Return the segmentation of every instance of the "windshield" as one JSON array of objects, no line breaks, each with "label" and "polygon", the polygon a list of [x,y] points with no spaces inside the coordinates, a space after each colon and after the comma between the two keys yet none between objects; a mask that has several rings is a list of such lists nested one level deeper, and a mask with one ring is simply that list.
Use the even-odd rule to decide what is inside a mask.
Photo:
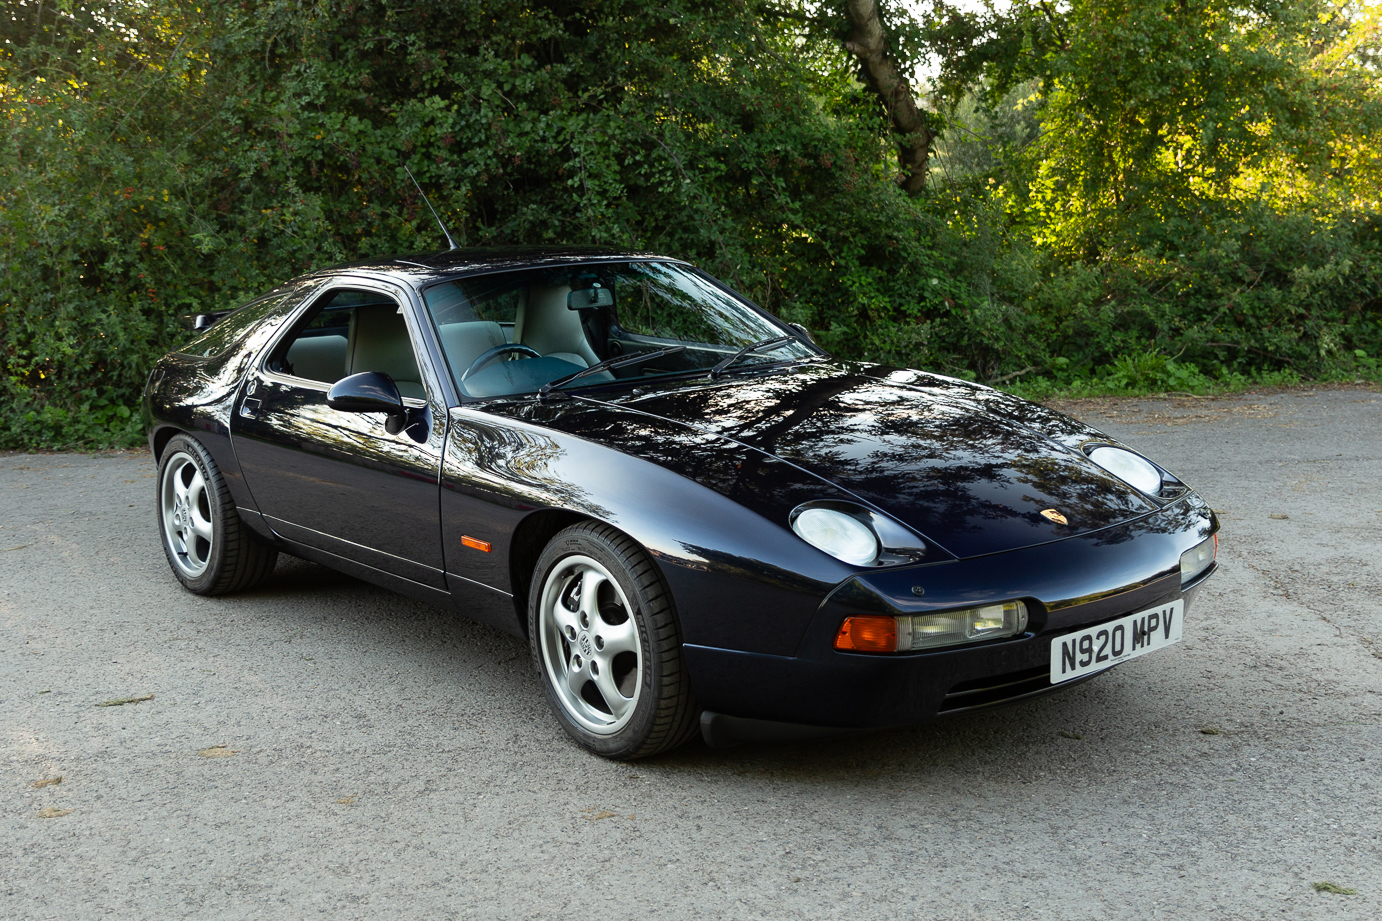
[{"label": "windshield", "polygon": [[[471,277],[428,287],[423,295],[457,386],[466,396],[488,397],[530,393],[553,381],[559,389],[711,370],[731,358],[736,359],[723,372],[814,356],[816,352],[786,327],[684,266],[654,262],[572,265]],[[605,363],[611,367],[564,381],[578,372]],[[636,360],[640,352],[648,354],[647,361]]]}]

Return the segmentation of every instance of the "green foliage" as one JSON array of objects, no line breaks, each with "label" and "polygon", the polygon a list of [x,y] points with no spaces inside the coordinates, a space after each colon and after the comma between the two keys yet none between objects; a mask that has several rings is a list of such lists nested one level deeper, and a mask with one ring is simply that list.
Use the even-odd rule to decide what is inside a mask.
[{"label": "green foliage", "polygon": [[[941,80],[968,77],[968,92],[952,102],[952,127],[938,155],[938,204],[948,209],[950,226],[971,241],[964,271],[970,339],[945,343],[939,353],[958,357],[983,380],[1011,376],[1071,387],[1097,380],[1105,392],[1203,387],[1185,367],[1213,381],[1290,372],[1301,378],[1376,374],[1352,349],[1376,354],[1382,300],[1382,231],[1378,197],[1382,123],[1375,73],[1380,11],[1329,6],[1121,0],[1115,3],[1020,3],[956,45]],[[1183,373],[1136,370],[1162,359]]]},{"label": "green foliage", "polygon": [[402,169],[409,164],[461,245],[595,242],[689,257],[785,318],[804,323],[837,355],[928,367],[989,382],[1197,391],[1248,375],[1377,376],[1382,260],[1374,13],[1320,6],[1119,0],[1119,5],[1015,3],[1009,13],[968,14],[939,4],[915,22],[885,3],[896,54],[905,65],[939,55],[938,123],[947,125],[930,195],[911,200],[895,187],[895,138],[842,47],[839,11],[787,0],[710,4],[687,0],[515,3],[498,0],[258,0],[229,4],[0,0],[8,44],[0,45],[0,249],[0,447],[127,444],[137,440],[140,385],[156,357],[189,338],[177,316],[234,306],[305,270],[359,258],[439,248],[441,234]]},{"label": "green foliage", "polygon": [[863,355],[887,342],[901,358],[913,340],[868,329],[915,323],[940,301],[924,281],[944,272],[927,242],[935,225],[888,182],[879,128],[846,72],[812,70],[791,50],[792,36],[750,10],[685,3],[517,4],[433,0],[311,4],[266,0],[202,15],[192,4],[99,3],[100,17],[73,4],[11,4],[35,28],[6,53],[3,219],[7,257],[0,302],[4,315],[3,445],[48,445],[90,440],[82,428],[42,422],[79,415],[97,398],[132,406],[149,365],[182,337],[176,315],[228,307],[308,268],[372,255],[436,249],[440,234],[402,168],[409,164],[461,244],[602,243],[688,256],[781,313],[806,320],[845,355]]},{"label": "green foliage", "polygon": [[1335,376],[1376,378],[1374,356],[1381,345],[1382,241],[1377,221],[1330,227],[1310,215],[1277,213],[1259,207],[1250,213],[1251,223],[1226,223],[1186,253],[1147,248],[1116,260],[1070,260],[1017,238],[987,249],[979,232],[971,249],[973,273],[958,286],[987,295],[960,307],[963,323],[945,327],[934,341],[939,362],[953,354],[981,379],[1038,375],[1062,385],[1097,379],[1108,392],[1167,390],[1199,392],[1211,382],[1289,371],[1299,379]]}]

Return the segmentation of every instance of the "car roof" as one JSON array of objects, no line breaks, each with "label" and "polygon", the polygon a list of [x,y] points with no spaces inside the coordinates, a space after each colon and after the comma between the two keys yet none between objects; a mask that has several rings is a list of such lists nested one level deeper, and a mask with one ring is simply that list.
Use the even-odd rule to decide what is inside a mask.
[{"label": "car roof", "polygon": [[334,266],[309,273],[306,277],[322,277],[353,272],[364,272],[404,278],[419,287],[437,280],[466,275],[589,262],[660,261],[687,264],[684,260],[648,252],[593,246],[505,246],[461,248],[434,252],[393,255]]}]

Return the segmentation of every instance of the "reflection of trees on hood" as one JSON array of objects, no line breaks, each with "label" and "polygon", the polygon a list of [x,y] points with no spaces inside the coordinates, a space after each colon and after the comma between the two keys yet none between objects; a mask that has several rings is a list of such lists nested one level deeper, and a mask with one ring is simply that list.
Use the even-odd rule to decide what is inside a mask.
[{"label": "reflection of trees on hood", "polygon": [[656,416],[633,413],[614,407],[568,404],[565,411],[550,419],[548,423],[563,431],[610,447],[684,476],[786,527],[788,512],[803,502],[825,498],[845,499],[849,496],[810,473],[696,427]]},{"label": "reflection of trees on hood", "polygon": [[909,369],[874,367],[866,372],[889,383],[908,387],[957,405],[964,405],[1014,422],[1070,447],[1075,447],[1091,439],[1102,439],[1106,436],[1075,418],[1040,404],[1023,400],[998,390],[964,381]]},{"label": "reflection of trees on hood", "polygon": [[[967,393],[929,392],[864,376],[839,366],[815,366],[784,374],[742,380],[735,385],[668,394],[641,404],[645,409],[673,419],[684,419],[804,468],[893,514],[944,545],[944,535],[979,534],[1000,523],[1022,543],[1038,542],[1107,526],[1153,510],[1155,506],[1072,449],[1045,438],[1039,427],[1062,418],[1046,409],[1029,413],[1030,426],[1011,412],[1018,400],[987,407]],[[1068,531],[1058,530],[1039,515],[1042,509],[1055,507],[1072,520]],[[1090,431],[1065,424],[1061,435]]]}]

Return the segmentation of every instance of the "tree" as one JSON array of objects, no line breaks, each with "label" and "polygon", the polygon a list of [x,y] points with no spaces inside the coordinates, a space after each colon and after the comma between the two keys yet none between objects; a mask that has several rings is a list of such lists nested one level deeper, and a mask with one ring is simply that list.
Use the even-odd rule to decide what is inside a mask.
[{"label": "tree", "polygon": [[[0,447],[138,440],[137,401],[149,364],[180,340],[177,315],[233,306],[310,267],[443,245],[430,215],[402,167],[410,166],[461,244],[584,242],[660,251],[693,259],[787,319],[805,323],[832,352],[1005,381],[1038,368],[1111,366],[1152,349],[1232,373],[1281,364],[1327,370],[1382,345],[1376,318],[1382,286],[1382,165],[1378,6],[1270,0],[1024,0],[975,12],[935,1],[914,18],[893,0],[746,0],[740,5],[681,0],[544,0],[258,0],[208,5],[187,0],[0,0],[6,28],[0,50]],[[994,155],[970,158],[963,174],[933,171],[929,158],[961,118],[977,125],[1023,85],[1023,112],[1006,134],[974,126]],[[924,103],[906,78],[926,56],[940,65]]]},{"label": "tree", "polygon": [[857,58],[862,76],[885,110],[896,136],[901,173],[899,184],[909,195],[916,196],[925,192],[932,144],[938,134],[932,119],[919,105],[907,76],[900,71],[891,48],[877,0],[845,0],[845,12],[851,28],[843,46]]},{"label": "tree", "polygon": [[[971,16],[969,30],[957,29],[938,13],[931,16],[930,41],[949,52],[943,77],[981,87],[991,103],[1022,81],[1038,80],[1042,97],[1040,142],[1031,155],[1030,184],[1019,190],[1043,244],[1092,257],[1109,247],[1139,247],[1156,227],[1179,227],[1185,240],[1234,214],[1248,201],[1312,197],[1316,188],[1368,167],[1382,123],[1376,66],[1367,58],[1376,44],[1378,8],[1338,6],[1324,0],[1301,3],[1264,3],[1248,0],[1077,0],[1058,6],[1042,0],[1017,0],[1006,13]],[[1313,188],[1306,196],[1297,195],[1300,178]]]}]

